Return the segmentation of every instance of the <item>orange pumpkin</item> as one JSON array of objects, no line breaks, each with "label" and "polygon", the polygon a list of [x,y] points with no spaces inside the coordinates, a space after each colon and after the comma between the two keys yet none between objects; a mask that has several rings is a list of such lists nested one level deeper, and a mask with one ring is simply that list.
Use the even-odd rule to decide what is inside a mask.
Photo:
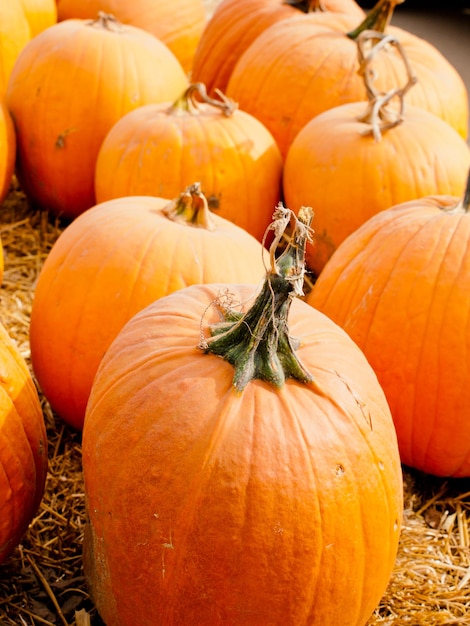
[{"label": "orange pumpkin", "polygon": [[[419,81],[408,97],[409,104],[421,107],[444,119],[465,139],[468,132],[468,95],[463,79],[446,58],[430,43],[402,29],[388,25],[388,20],[383,19],[386,6],[393,8],[394,0],[379,0],[378,5],[368,15],[358,28],[353,28],[351,18],[340,14],[308,15],[278,22],[264,31],[241,56],[233,71],[226,91],[227,95],[237,101],[242,109],[258,118],[274,136],[284,156],[296,135],[308,121],[324,111],[343,104],[368,99],[359,71],[357,38],[363,30],[383,31],[400,42]],[[386,91],[405,80],[406,76],[401,57],[394,47],[376,59],[377,88]]]},{"label": "orange pumpkin", "polygon": [[321,15],[323,11],[337,13],[347,13],[359,19],[364,18],[364,12],[354,0],[292,0],[288,2],[281,0],[222,0],[216,7],[202,34],[195,53],[191,76],[192,80],[204,83],[210,95],[214,95],[216,89],[225,92],[232,72],[241,55],[258,36],[269,26],[279,21],[305,13],[317,13]]},{"label": "orange pumpkin", "polygon": [[82,429],[86,405],[93,379],[103,354],[128,319],[149,303],[174,291],[194,283],[220,281],[222,276],[229,275],[232,279],[256,283],[262,278],[264,271],[262,246],[243,230],[210,212],[205,198],[196,184],[182,194],[176,203],[158,197],[126,197],[97,205],[80,216],[62,232],[45,261],[36,285],[31,315],[30,338],[32,365],[40,387],[54,409],[67,423],[77,429]]},{"label": "orange pumpkin", "polygon": [[31,36],[33,37],[57,22],[57,7],[56,0],[20,0],[20,4],[22,5],[31,30]]},{"label": "orange pumpkin", "polygon": [[[416,87],[392,90],[385,96],[369,85],[370,99],[368,104],[360,102],[347,104],[328,110],[314,118],[301,130],[293,142],[286,157],[283,175],[284,200],[295,210],[307,202],[315,209],[315,242],[307,248],[307,263],[316,275],[320,274],[325,264],[344,239],[373,215],[395,204],[433,194],[460,195],[463,191],[470,162],[470,148],[461,136],[448,124],[430,112],[408,104],[408,97]],[[400,111],[394,110],[392,96],[400,97],[402,105]]]},{"label": "orange pumpkin", "polygon": [[16,151],[16,137],[11,117],[5,104],[0,99],[0,204],[4,201],[8,193],[14,172]]},{"label": "orange pumpkin", "polygon": [[470,306],[470,183],[462,201],[456,196],[432,195],[394,206],[373,217],[343,242],[325,267],[308,297],[308,302],[343,327],[364,352],[375,371],[388,400],[396,427],[401,456],[405,464],[432,474],[457,477],[470,476],[470,428],[469,411],[470,401],[468,348],[470,341],[468,314]]},{"label": "orange pumpkin", "polygon": [[[394,565],[402,515],[401,468],[392,420],[382,390],[361,351],[338,326],[297,298],[303,279],[302,239],[307,221],[302,220],[302,228],[292,236],[294,243],[276,260],[255,300],[252,285],[195,285],[178,291],[148,306],[125,325],[104,357],[94,382],[83,430],[83,469],[89,521],[85,536],[85,573],[90,592],[105,623],[111,626],[154,626],[166,624],[201,624],[215,626],[363,626],[383,594]],[[290,333],[301,341],[295,354]]]},{"label": "orange pumpkin", "polygon": [[72,19],[53,25],[35,37],[23,50],[10,77],[7,94],[7,104],[15,122],[18,144],[17,172],[23,189],[33,203],[58,215],[71,219],[95,204],[94,187],[94,169],[99,148],[107,132],[117,120],[130,110],[147,103],[165,101],[175,97],[187,86],[187,79],[180,64],[166,46],[149,33],[135,27],[121,24],[109,16],[103,14],[96,20]]},{"label": "orange pumpkin", "polygon": [[186,72],[190,71],[195,51],[206,22],[205,5],[202,0],[147,0],[58,0],[58,14],[59,20],[74,18],[94,18],[100,10],[113,15],[121,22],[141,28],[151,33],[168,46],[178,59]]},{"label": "orange pumpkin", "polygon": [[47,469],[47,437],[39,398],[27,365],[17,347],[4,326],[0,324],[0,509],[1,513],[0,534],[0,564],[8,557],[20,541],[37,511],[44,492]]},{"label": "orange pumpkin", "polygon": [[235,103],[220,94],[217,99],[208,98],[203,85],[194,83],[173,103],[147,105],[129,113],[116,123],[104,139],[97,158],[95,177],[96,200],[100,202],[126,195],[151,195],[173,197],[191,181],[198,180],[212,210],[246,230],[260,241],[271,221],[273,207],[280,199],[282,164],[280,152],[272,136],[258,120],[237,108]]},{"label": "orange pumpkin", "polygon": [[31,40],[31,30],[20,0],[9,0],[0,3],[0,98],[4,97],[5,92],[12,69],[19,54],[23,48]]}]

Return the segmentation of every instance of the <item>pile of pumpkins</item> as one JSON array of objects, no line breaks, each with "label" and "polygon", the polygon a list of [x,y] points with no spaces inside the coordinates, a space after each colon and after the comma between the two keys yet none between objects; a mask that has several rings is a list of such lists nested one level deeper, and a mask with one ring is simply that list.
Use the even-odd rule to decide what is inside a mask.
[{"label": "pile of pumpkins", "polygon": [[[0,7],[0,201],[5,199],[14,173],[32,206],[62,221],[64,228],[45,261],[35,288],[30,328],[32,375],[5,328],[1,327],[0,562],[18,545],[42,500],[47,469],[47,439],[35,381],[57,415],[82,434],[83,468],[88,520],[84,543],[84,570],[91,596],[107,626],[203,625],[209,626],[364,626],[382,597],[393,570],[402,522],[402,463],[439,476],[470,476],[469,316],[470,298],[468,95],[460,75],[432,44],[390,24],[397,0],[381,0],[367,13],[353,0],[221,0],[209,15],[203,0],[11,0]],[[304,294],[305,273],[313,276],[311,289]]]}]

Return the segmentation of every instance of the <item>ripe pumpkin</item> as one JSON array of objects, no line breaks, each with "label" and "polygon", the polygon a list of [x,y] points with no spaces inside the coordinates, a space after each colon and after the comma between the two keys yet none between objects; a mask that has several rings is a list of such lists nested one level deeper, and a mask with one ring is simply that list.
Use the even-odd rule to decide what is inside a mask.
[{"label": "ripe pumpkin", "polygon": [[205,83],[209,95],[215,95],[215,90],[226,91],[231,73],[241,55],[258,36],[269,26],[279,21],[305,13],[321,14],[325,11],[351,14],[358,20],[364,18],[364,12],[354,0],[292,0],[288,2],[281,0],[224,0],[217,5],[213,14],[204,29],[195,53],[191,76],[193,81]]},{"label": "ripe pumpkin", "polygon": [[0,323],[0,509],[1,513],[0,534],[0,563],[6,560],[20,541],[37,511],[44,492],[47,469],[47,442],[45,426],[38,394],[25,361],[5,327]]},{"label": "ripe pumpkin", "polygon": [[9,0],[0,3],[0,98],[4,97],[10,74],[15,63],[16,59],[23,48],[31,40],[31,30],[20,0]]},{"label": "ripe pumpkin", "polygon": [[30,338],[32,365],[40,387],[55,411],[71,426],[81,430],[91,385],[100,361],[109,345],[129,318],[149,303],[174,291],[194,283],[220,281],[221,276],[229,275],[232,279],[256,283],[264,276],[263,247],[243,230],[210,212],[198,185],[192,185],[175,202],[159,197],[126,197],[96,205],[73,221],[60,235],[45,261],[36,285],[31,315]]},{"label": "ripe pumpkin", "polygon": [[165,101],[175,97],[187,86],[187,79],[178,61],[165,45],[150,34],[138,28],[122,24],[102,13],[97,20],[70,19],[53,25],[35,37],[23,50],[10,77],[7,94],[7,104],[15,122],[18,144],[17,173],[23,189],[33,203],[67,219],[72,219],[95,204],[94,187],[94,169],[99,148],[107,132],[117,120],[130,110],[147,103]]},{"label": "ripe pumpkin", "polygon": [[316,224],[314,245],[309,244],[307,251],[307,265],[318,276],[328,260],[344,239],[374,214],[395,204],[433,194],[461,195],[465,186],[467,170],[470,165],[470,148],[461,136],[448,124],[428,111],[408,104],[408,98],[415,86],[408,91],[392,90],[388,93],[401,98],[401,111],[395,111],[392,99],[374,91],[374,86],[369,84],[370,100],[368,104],[362,102],[350,103],[328,110],[312,119],[299,133],[293,142],[286,157],[283,175],[284,200],[295,210],[304,203],[310,203],[315,211]]},{"label": "ripe pumpkin", "polygon": [[246,230],[260,241],[271,221],[273,208],[280,199],[282,171],[282,158],[273,137],[256,118],[238,109],[235,103],[220,94],[214,99],[208,97],[202,84],[193,82],[174,103],[153,104],[141,107],[127,114],[112,127],[103,141],[97,158],[95,174],[95,188],[97,203],[128,195],[151,195],[173,197],[189,182],[198,180],[212,210]]},{"label": "ripe pumpkin", "polygon": [[470,476],[470,430],[469,409],[470,403],[468,347],[470,340],[468,325],[468,312],[470,308],[470,182],[462,202],[457,196],[432,195],[394,206],[373,217],[343,242],[325,267],[308,297],[308,302],[343,327],[364,352],[375,371],[388,400],[396,428],[402,461],[407,465],[431,474],[459,477]]},{"label": "ripe pumpkin", "polygon": [[20,4],[22,5],[31,30],[31,36],[33,37],[57,22],[57,7],[56,0],[20,0]]},{"label": "ripe pumpkin", "polygon": [[14,172],[16,151],[16,137],[11,117],[5,104],[0,99],[0,204],[4,201],[8,193]]},{"label": "ripe pumpkin", "polygon": [[177,58],[186,72],[190,71],[195,51],[206,22],[205,4],[203,0],[147,0],[58,0],[58,16],[60,21],[72,18],[94,18],[100,10],[113,15],[121,22],[141,28],[151,33],[168,46]]},{"label": "ripe pumpkin", "polygon": [[[85,536],[84,565],[90,592],[107,626],[159,626],[165,624],[209,624],[213,626],[363,626],[382,596],[395,562],[402,510],[401,471],[392,420],[382,391],[365,357],[342,330],[294,295],[301,293],[306,220],[299,214],[303,229],[294,232],[293,242],[272,266],[254,303],[253,285],[196,285],[177,291],[145,308],[124,326],[103,359],[93,385],[83,431],[83,473],[89,520]],[[301,339],[297,355],[293,350],[290,332]],[[231,309],[240,303],[246,313]]]},{"label": "ripe pumpkin", "polygon": [[[295,136],[309,120],[326,110],[343,104],[368,99],[359,71],[357,39],[363,30],[372,30],[392,36],[399,41],[419,81],[409,95],[408,103],[425,109],[444,119],[466,140],[468,130],[468,95],[463,79],[446,58],[430,43],[402,29],[388,25],[386,8],[393,9],[394,0],[379,0],[377,5],[359,26],[353,28],[351,18],[340,14],[326,13],[322,16],[308,15],[278,22],[264,31],[241,56],[232,73],[226,91],[227,95],[237,101],[242,109],[258,118],[270,131],[276,140],[284,157]],[[407,79],[401,56],[393,46],[375,62],[378,89],[384,92]]]}]

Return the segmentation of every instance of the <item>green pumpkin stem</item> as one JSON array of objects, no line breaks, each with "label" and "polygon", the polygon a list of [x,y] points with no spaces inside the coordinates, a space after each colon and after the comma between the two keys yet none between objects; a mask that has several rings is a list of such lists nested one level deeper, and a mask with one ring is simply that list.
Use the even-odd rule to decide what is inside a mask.
[{"label": "green pumpkin stem", "polygon": [[468,174],[467,179],[466,186],[462,201],[462,207],[466,213],[470,211],[470,168]]},{"label": "green pumpkin stem", "polygon": [[327,11],[322,0],[285,0],[284,4],[289,5],[298,10],[306,14],[314,12],[323,12]]},{"label": "green pumpkin stem", "polygon": [[373,30],[384,33],[392,18],[394,10],[397,5],[402,4],[405,0],[379,0],[375,6],[369,11],[364,19],[358,27],[347,33],[347,36],[355,40],[364,30]]},{"label": "green pumpkin stem", "polygon": [[[235,370],[233,385],[236,390],[242,391],[252,379],[261,379],[278,388],[282,387],[286,379],[291,377],[305,383],[312,381],[312,377],[300,362],[294,351],[296,342],[289,336],[287,320],[291,304],[294,297],[303,295],[303,285],[305,269],[305,249],[307,241],[311,241],[311,231],[310,226],[313,216],[312,208],[301,207],[297,219],[291,211],[279,204],[276,210],[271,228],[276,233],[270,248],[271,268],[267,272],[263,286],[254,303],[246,313],[234,311],[229,300],[227,305],[222,301],[216,302],[224,317],[224,321],[210,326],[211,337],[202,339],[200,347],[204,352],[218,355],[233,365]],[[295,217],[295,225],[289,241],[283,252],[276,259],[276,250],[292,217]]]},{"label": "green pumpkin stem", "polygon": [[216,226],[210,210],[208,204],[207,200],[201,190],[201,184],[196,182],[185,189],[181,194],[162,209],[162,213],[170,220],[190,226],[194,226],[211,231],[215,230]]},{"label": "green pumpkin stem", "polygon": [[223,94],[221,91],[216,89],[215,92],[218,98],[209,97],[207,93],[206,86],[201,82],[196,82],[189,85],[183,93],[170,107],[169,113],[174,115],[183,114],[199,115],[200,111],[199,103],[202,103],[210,105],[220,110],[224,116],[230,117],[238,107],[237,103]]}]

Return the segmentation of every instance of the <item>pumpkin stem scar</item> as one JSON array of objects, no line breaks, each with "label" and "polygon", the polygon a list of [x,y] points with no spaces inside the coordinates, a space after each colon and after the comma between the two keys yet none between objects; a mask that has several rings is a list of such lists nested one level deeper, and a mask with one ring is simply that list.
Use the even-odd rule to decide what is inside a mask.
[{"label": "pumpkin stem scar", "polygon": [[[235,369],[233,384],[236,390],[242,391],[251,379],[261,379],[280,389],[287,378],[291,377],[305,383],[312,382],[313,378],[300,362],[294,351],[295,341],[289,336],[288,315],[293,298],[302,295],[305,269],[305,249],[307,241],[311,241],[311,231],[310,224],[313,218],[313,210],[309,207],[301,207],[297,217],[280,203],[275,210],[270,228],[274,230],[275,236],[270,248],[271,268],[267,271],[265,280],[260,292],[250,309],[244,313],[234,311],[227,299],[216,302],[224,320],[209,327],[210,337],[201,341],[199,347],[206,353],[211,353],[219,356],[233,365]],[[289,222],[293,218],[295,223],[290,241],[280,256],[276,258],[276,249]]]}]

